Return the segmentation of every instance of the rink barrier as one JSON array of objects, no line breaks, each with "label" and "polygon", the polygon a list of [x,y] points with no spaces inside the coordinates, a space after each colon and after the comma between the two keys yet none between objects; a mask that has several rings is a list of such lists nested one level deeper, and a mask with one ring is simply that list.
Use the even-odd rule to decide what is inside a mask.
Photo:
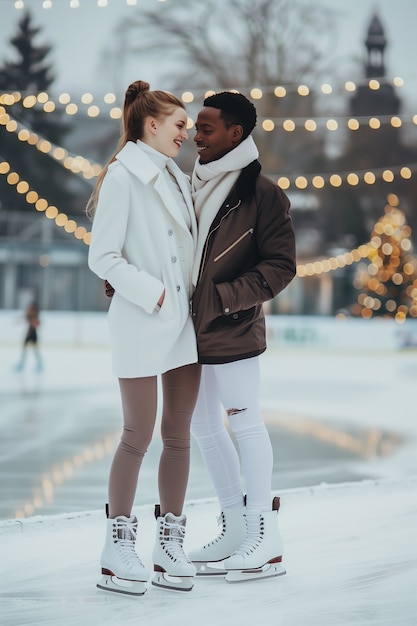
[{"label": "rink barrier", "polygon": [[[312,347],[328,349],[368,349],[376,350],[413,349],[417,348],[417,320],[407,320],[402,325],[391,319],[378,319],[366,320],[354,318],[338,318],[322,316],[295,316],[269,315],[266,319],[268,347]],[[43,345],[101,347],[109,347],[109,336],[106,312],[68,312],[46,311],[40,314],[39,340]],[[4,310],[0,312],[0,345],[16,345],[22,341],[26,331],[26,324],[22,311]]]}]

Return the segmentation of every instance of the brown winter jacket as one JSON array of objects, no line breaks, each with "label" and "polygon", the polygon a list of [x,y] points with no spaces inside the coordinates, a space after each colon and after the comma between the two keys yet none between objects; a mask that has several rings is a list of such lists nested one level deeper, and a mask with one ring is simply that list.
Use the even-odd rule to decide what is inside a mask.
[{"label": "brown winter jacket", "polygon": [[257,160],[243,169],[235,185],[221,207],[210,228],[203,251],[197,284],[192,301],[192,314],[197,336],[199,362],[205,364],[230,362],[259,355],[266,349],[265,322],[262,303],[271,299],[283,290],[293,278],[296,270],[295,255],[295,238],[289,211],[290,203],[285,193],[274,183],[260,173],[261,167]]}]

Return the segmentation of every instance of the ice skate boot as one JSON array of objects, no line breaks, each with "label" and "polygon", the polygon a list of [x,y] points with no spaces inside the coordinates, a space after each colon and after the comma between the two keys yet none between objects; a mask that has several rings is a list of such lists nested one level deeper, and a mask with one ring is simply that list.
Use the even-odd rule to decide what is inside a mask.
[{"label": "ice skate boot", "polygon": [[282,575],[286,573],[281,564],[282,560],[283,545],[278,526],[278,512],[281,500],[276,496],[272,503],[272,511],[259,513],[246,510],[245,516],[247,528],[247,538],[242,544],[229,558],[224,561],[224,566],[227,571],[226,582],[239,582]]},{"label": "ice skate boot", "polygon": [[[113,519],[107,518],[107,530],[105,543],[101,557],[102,579],[97,583],[97,587],[102,590],[131,595],[143,595],[147,589],[145,583],[149,578],[149,573],[139,558],[135,550],[135,545],[138,522],[135,516],[128,517],[119,516]],[[106,510],[108,517],[108,506]]]},{"label": "ice skate boot", "polygon": [[185,533],[186,515],[176,516],[171,513],[161,516],[160,509],[160,505],[155,505],[155,516],[157,521],[156,538],[153,553],[153,558],[155,575],[151,583],[156,586],[177,591],[191,591],[193,584],[192,580],[196,574],[196,569],[184,552],[183,545]]},{"label": "ice skate boot", "polygon": [[218,524],[221,528],[218,536],[201,547],[190,551],[188,556],[197,568],[197,576],[222,575],[226,574],[222,561],[230,556],[244,541],[246,537],[246,526],[243,507],[237,508],[226,508],[217,518]]}]

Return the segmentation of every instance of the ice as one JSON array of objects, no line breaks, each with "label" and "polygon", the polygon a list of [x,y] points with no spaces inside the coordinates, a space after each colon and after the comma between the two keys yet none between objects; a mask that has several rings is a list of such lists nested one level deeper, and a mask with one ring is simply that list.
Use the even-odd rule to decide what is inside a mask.
[{"label": "ice", "polygon": [[[252,626],[257,623],[287,626],[335,626],[340,624],[410,626],[417,624],[417,479],[406,478],[296,489],[281,492],[280,525],[285,541],[284,563],[287,575],[259,581],[229,584],[221,578],[197,578],[193,590],[186,594],[158,589],[150,585],[144,597],[130,598],[99,591],[95,586],[99,578],[98,558],[104,535],[104,514],[96,511],[70,516],[33,517],[25,520],[0,523],[1,573],[0,613],[3,625],[11,626],[59,624],[69,625],[142,623],[160,625],[170,624],[207,626],[233,624]],[[187,502],[187,547],[196,546],[216,532],[217,504],[210,500]],[[152,507],[136,507],[134,511],[140,521],[139,537],[154,537],[154,523]],[[138,550],[145,564],[151,567],[152,542],[139,540]]]},{"label": "ice", "polygon": [[[287,626],[417,626],[417,421],[416,402],[417,354],[415,350],[330,350],[271,347],[262,358],[262,401],[265,412],[277,410],[293,419],[294,427],[307,417],[311,425],[319,418],[336,428],[342,426],[383,428],[404,438],[405,444],[379,458],[358,460],[371,466],[375,479],[347,483],[280,490],[281,506],[279,517],[285,548],[283,564],[288,574],[272,579],[230,584],[221,577],[196,579],[194,589],[188,594],[162,590],[150,585],[145,596],[130,598],[100,591],[95,586],[100,577],[99,559],[105,532],[104,511],[98,510],[62,515],[40,516],[0,522],[0,623],[6,626],[45,626],[52,624],[66,626],[138,624],[185,626],[262,625]],[[10,368],[14,347],[2,350],[0,394],[43,393],[95,386],[99,390],[115,383],[109,372],[108,354],[103,349],[67,346],[44,348],[46,368],[40,379],[29,373],[23,390]],[[186,500],[187,527],[186,548],[196,547],[216,535],[218,507],[214,498]],[[146,566],[152,569],[151,557],[155,527],[152,506],[136,506],[133,512],[140,518],[138,551]],[[0,419],[13,429],[12,415],[1,414]],[[281,384],[279,397],[274,390],[278,376]]]}]

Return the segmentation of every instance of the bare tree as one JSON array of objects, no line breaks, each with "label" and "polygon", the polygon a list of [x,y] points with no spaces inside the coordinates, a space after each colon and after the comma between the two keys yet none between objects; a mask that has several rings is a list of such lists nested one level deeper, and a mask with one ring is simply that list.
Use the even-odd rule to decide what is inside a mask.
[{"label": "bare tree", "polygon": [[150,10],[139,12],[136,18],[130,17],[121,23],[117,30],[124,43],[124,57],[133,56],[139,63],[144,56],[154,58],[162,79],[173,87],[227,89],[261,86],[269,86],[302,80],[312,80],[323,67],[336,37],[333,21],[334,12],[310,0],[206,0],[200,3],[193,0],[181,0],[181,2],[158,3]]},{"label": "bare tree", "polygon": [[[310,98],[299,98],[296,93],[288,93],[287,98],[277,98],[273,93],[277,85],[304,82],[311,87],[318,83],[318,77],[326,72],[326,79],[331,80],[337,65],[334,56],[336,31],[334,24],[337,12],[321,5],[319,0],[172,0],[164,3],[156,3],[147,10],[141,5],[136,12],[118,24],[106,55],[106,71],[114,71],[113,79],[120,83],[128,65],[135,68],[135,78],[151,74],[159,80],[150,79],[154,88],[157,81],[166,89],[176,91],[192,90],[197,98],[186,106],[189,114],[193,119],[201,105],[205,90],[238,89],[247,94],[252,87],[263,87],[263,98],[256,102],[260,127],[262,117],[306,117],[314,115],[315,91],[313,87]],[[267,134],[258,129],[255,135],[266,168],[271,172],[316,169],[318,156],[322,153],[322,138],[312,132],[309,136],[302,129],[291,133],[291,138],[283,131]],[[181,157],[183,167],[191,168],[195,156],[191,141],[183,151]],[[125,87],[125,80],[115,90],[122,93]]]}]

